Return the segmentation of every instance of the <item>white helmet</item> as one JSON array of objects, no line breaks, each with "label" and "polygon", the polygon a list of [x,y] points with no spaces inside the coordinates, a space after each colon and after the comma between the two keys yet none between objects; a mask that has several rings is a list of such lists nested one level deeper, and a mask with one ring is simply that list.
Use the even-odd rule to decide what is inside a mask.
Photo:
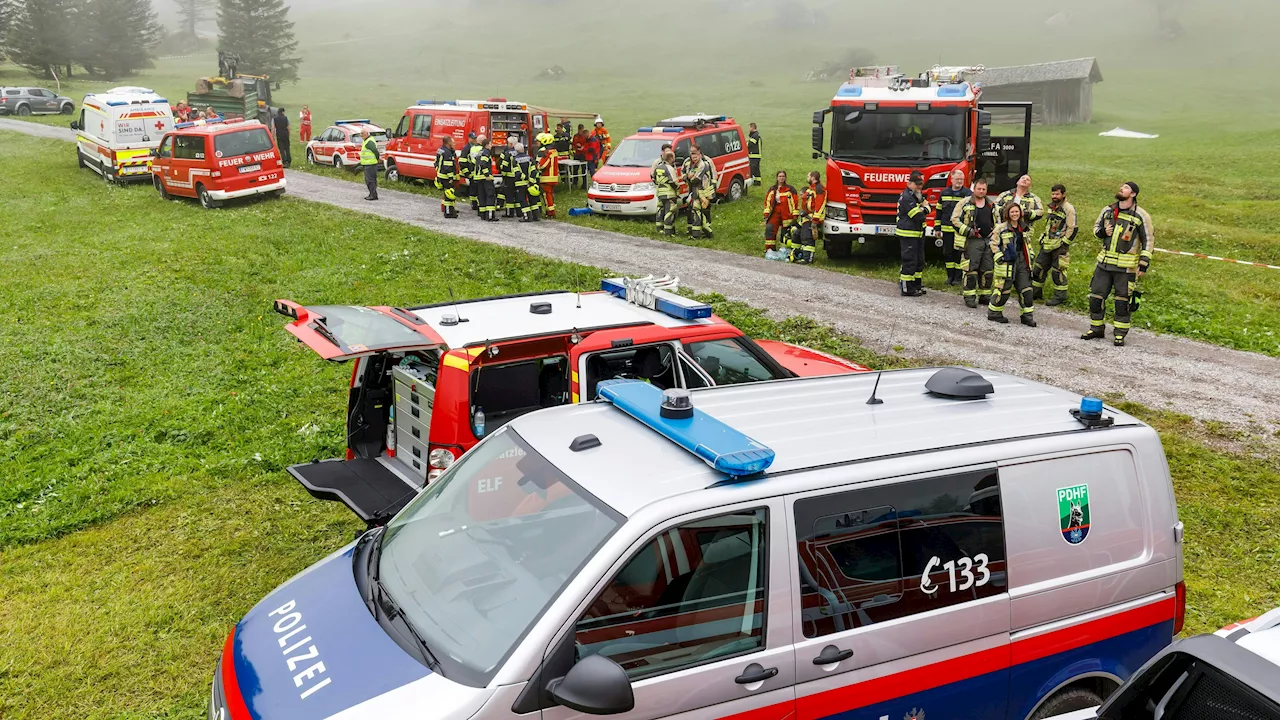
[{"label": "white helmet", "polygon": [[600,116],[597,116],[594,121],[594,124],[598,125],[602,125],[605,123],[604,122]]}]

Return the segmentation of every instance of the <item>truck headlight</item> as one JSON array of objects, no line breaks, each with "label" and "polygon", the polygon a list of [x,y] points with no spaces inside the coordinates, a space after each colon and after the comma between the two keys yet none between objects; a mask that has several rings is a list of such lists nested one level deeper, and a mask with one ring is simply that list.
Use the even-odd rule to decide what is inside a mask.
[{"label": "truck headlight", "polygon": [[594,181],[593,181],[590,186],[590,190],[593,191],[599,191],[600,187],[598,183]]},{"label": "truck headlight", "polygon": [[846,207],[842,205],[827,204],[826,217],[829,220],[844,222],[847,221],[848,216]]},{"label": "truck headlight", "polygon": [[656,184],[649,182],[643,182],[632,185],[632,190],[637,192],[646,191],[656,191]]}]

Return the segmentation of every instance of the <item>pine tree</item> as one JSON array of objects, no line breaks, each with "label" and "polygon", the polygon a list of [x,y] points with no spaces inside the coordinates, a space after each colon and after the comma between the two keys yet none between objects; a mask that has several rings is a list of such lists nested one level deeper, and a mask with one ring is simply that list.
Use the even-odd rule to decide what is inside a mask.
[{"label": "pine tree", "polygon": [[0,61],[5,57],[5,40],[7,35],[7,31],[12,21],[14,10],[12,3],[8,0],[0,0]]},{"label": "pine tree", "polygon": [[52,78],[66,69],[61,77],[69,77],[73,53],[76,10],[72,0],[25,0],[14,6],[12,19],[7,35],[7,53],[12,61],[42,78]]},{"label": "pine tree", "polygon": [[197,38],[197,29],[200,22],[210,17],[209,6],[205,0],[176,0],[179,17],[179,32],[193,38]]},{"label": "pine tree", "polygon": [[152,51],[161,40],[163,31],[149,0],[90,0],[84,7],[80,25],[82,32],[78,33],[80,40],[76,45],[75,60],[91,72],[100,72],[110,78],[128,75],[139,69],[151,66]]},{"label": "pine tree", "polygon": [[289,7],[281,0],[219,0],[217,18],[220,32],[218,50],[239,55],[238,68],[241,72],[269,76],[274,84],[297,81],[300,59],[292,56],[298,45],[293,32],[294,23],[288,20]]}]

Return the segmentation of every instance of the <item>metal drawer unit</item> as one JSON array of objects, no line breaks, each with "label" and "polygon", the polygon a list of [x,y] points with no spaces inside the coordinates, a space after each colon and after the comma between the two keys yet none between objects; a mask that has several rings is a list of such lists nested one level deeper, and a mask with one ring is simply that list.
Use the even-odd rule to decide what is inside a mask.
[{"label": "metal drawer unit", "polygon": [[417,363],[393,367],[392,373],[394,382],[395,404],[393,412],[394,443],[397,459],[410,470],[413,477],[425,483],[430,469],[428,462],[430,421],[434,400],[434,387],[431,382],[434,375],[427,366]]}]

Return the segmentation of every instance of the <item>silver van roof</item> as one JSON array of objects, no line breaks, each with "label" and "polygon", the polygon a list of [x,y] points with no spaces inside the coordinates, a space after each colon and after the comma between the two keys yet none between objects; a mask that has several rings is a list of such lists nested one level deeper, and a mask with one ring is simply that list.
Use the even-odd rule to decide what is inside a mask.
[{"label": "silver van roof", "polygon": [[[1069,411],[1079,407],[1082,396],[1023,378],[989,371],[976,371],[990,382],[994,391],[984,399],[964,400],[941,397],[927,392],[924,385],[939,369],[929,368],[882,372],[877,393],[883,404],[867,405],[878,374],[869,373],[763,382],[693,391],[695,407],[770,448],[777,454],[764,479],[799,470],[1068,432],[1089,432]],[[611,404],[597,402],[544,410],[517,418],[509,425],[537,450],[591,493],[625,515],[667,497],[705,489],[728,477]],[[600,446],[574,453],[569,445],[581,435],[595,435]],[[1109,407],[1105,410],[1117,426],[1142,425],[1141,421]]]}]

